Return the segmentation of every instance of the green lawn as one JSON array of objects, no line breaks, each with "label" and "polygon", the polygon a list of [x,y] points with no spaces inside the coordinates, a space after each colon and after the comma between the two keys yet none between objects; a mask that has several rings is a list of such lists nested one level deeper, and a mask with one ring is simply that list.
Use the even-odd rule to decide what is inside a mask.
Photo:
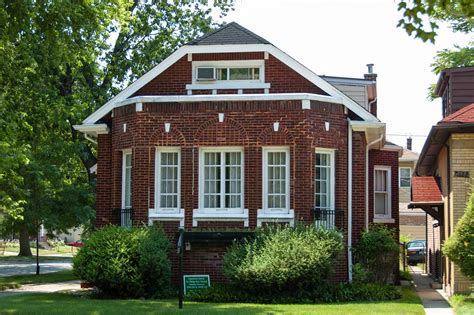
[{"label": "green lawn", "polygon": [[[65,245],[61,245],[54,248],[53,250],[39,249],[39,254],[42,255],[59,255],[63,254],[68,255],[74,254],[77,252],[77,248]],[[19,246],[7,246],[5,249],[6,252],[13,253],[18,253],[19,251]],[[31,251],[34,256],[36,253],[36,248],[34,247],[30,247]]]},{"label": "green lawn", "polygon": [[456,314],[457,315],[474,315],[474,293],[469,296],[465,295],[455,295],[450,298],[450,303],[454,309]]},{"label": "green lawn", "polygon": [[22,284],[32,284],[53,283],[66,281],[77,280],[78,278],[74,276],[72,270],[65,271],[61,271],[37,275],[20,275],[4,277],[0,277],[0,291],[11,288],[18,288]]},{"label": "green lawn", "polygon": [[91,300],[84,295],[64,294],[32,294],[0,297],[0,314],[65,314],[92,314],[96,315],[103,314],[185,314],[296,314],[399,314],[425,314],[420,301],[411,289],[405,287],[402,300],[383,302],[309,305],[273,305],[251,304],[232,304],[185,302],[183,311],[177,308],[177,300]]}]

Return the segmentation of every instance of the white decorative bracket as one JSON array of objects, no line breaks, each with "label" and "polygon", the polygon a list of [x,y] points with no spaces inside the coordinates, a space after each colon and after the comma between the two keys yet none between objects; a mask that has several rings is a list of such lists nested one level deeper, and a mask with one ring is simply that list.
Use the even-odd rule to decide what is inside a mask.
[{"label": "white decorative bracket", "polygon": [[165,132],[168,133],[170,132],[171,124],[169,123],[164,123]]}]

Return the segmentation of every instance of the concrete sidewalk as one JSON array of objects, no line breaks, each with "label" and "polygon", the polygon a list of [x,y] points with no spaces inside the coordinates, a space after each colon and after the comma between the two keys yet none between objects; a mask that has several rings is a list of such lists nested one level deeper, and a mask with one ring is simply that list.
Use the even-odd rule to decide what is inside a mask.
[{"label": "concrete sidewalk", "polygon": [[5,296],[9,296],[17,294],[32,293],[51,293],[63,291],[73,291],[84,290],[80,288],[80,280],[75,280],[73,281],[61,282],[57,283],[39,284],[29,284],[23,285],[19,288],[15,289],[8,289],[0,292],[0,298]]},{"label": "concrete sidewalk", "polygon": [[426,275],[422,273],[422,270],[414,266],[410,266],[410,271],[413,278],[416,293],[422,301],[425,311],[426,315],[453,315],[454,313],[447,300],[442,294],[442,290],[436,290],[431,288],[430,284],[434,281]]}]

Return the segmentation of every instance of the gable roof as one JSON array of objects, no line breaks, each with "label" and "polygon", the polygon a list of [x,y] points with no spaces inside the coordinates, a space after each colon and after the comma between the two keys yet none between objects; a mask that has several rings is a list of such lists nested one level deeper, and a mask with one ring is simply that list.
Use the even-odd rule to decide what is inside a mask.
[{"label": "gable roof", "polygon": [[[333,98],[333,102],[338,103],[343,105],[353,112],[363,120],[369,122],[380,123],[379,119],[339,90],[294,59],[273,45],[268,43],[246,44],[223,44],[215,45],[201,44],[187,45],[183,46],[178,49],[163,61],[127,87],[89,116],[83,121],[83,125],[95,124],[103,117],[116,107],[123,106],[123,101],[130,97],[137,91],[178,61],[179,59],[188,54],[198,53],[223,53],[246,52],[267,52],[291,68],[299,74],[328,94],[330,98]],[[231,23],[214,32],[209,37],[220,32],[225,28],[230,30],[240,29],[244,28],[236,23]],[[185,97],[189,103],[194,100],[195,94],[188,96],[181,96],[179,101],[183,102]],[[254,35],[260,37],[245,29],[248,36]],[[252,94],[242,94],[242,98],[252,96]],[[237,33],[232,30],[233,34]]]},{"label": "gable roof", "polygon": [[212,32],[204,35],[188,43],[188,45],[225,45],[254,44],[271,44],[270,42],[245,28],[235,22],[231,22]]},{"label": "gable roof", "polygon": [[416,174],[422,176],[429,175],[433,175],[436,165],[437,158],[439,153],[452,133],[474,133],[474,103],[473,103],[449,115],[432,127],[425,143],[422,149],[416,168]]},{"label": "gable roof", "polygon": [[435,177],[431,176],[424,176],[420,177],[412,177],[412,202],[415,203],[427,203],[425,204],[431,203],[442,202],[443,198],[438,182]]},{"label": "gable roof", "polygon": [[440,124],[453,123],[470,123],[474,122],[474,103],[473,103],[447,116],[442,120],[438,123]]}]

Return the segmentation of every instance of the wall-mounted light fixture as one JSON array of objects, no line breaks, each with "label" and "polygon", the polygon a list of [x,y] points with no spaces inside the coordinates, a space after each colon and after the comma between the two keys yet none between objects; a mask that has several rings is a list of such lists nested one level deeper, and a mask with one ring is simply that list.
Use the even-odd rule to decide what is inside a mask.
[{"label": "wall-mounted light fixture", "polygon": [[218,120],[221,124],[224,120],[224,113],[218,113]]},{"label": "wall-mounted light fixture", "polygon": [[325,125],[325,130],[328,131],[329,131],[330,127],[330,122],[326,122],[324,123]]},{"label": "wall-mounted light fixture", "polygon": [[274,132],[277,132],[279,129],[279,122],[274,122],[273,124],[273,128]]},{"label": "wall-mounted light fixture", "polygon": [[171,124],[169,123],[164,123],[165,132],[168,133],[170,132]]}]

